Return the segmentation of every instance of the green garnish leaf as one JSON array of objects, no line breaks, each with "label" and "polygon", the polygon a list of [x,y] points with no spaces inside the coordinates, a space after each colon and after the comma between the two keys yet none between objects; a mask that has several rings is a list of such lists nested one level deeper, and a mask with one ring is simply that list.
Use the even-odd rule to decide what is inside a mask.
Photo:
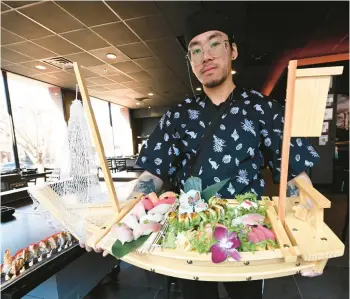
[{"label": "green garnish leaf", "polygon": [[214,196],[218,191],[222,189],[222,187],[231,179],[229,178],[227,179],[226,179],[217,183],[207,187],[204,191],[201,192],[201,198],[206,202],[208,202],[210,198]]},{"label": "green garnish leaf", "polygon": [[113,256],[117,258],[121,258],[128,254],[128,253],[132,252],[140,246],[148,239],[149,235],[145,236],[141,236],[139,239],[129,242],[127,242],[123,244],[118,240],[113,244],[112,248],[112,252]]}]

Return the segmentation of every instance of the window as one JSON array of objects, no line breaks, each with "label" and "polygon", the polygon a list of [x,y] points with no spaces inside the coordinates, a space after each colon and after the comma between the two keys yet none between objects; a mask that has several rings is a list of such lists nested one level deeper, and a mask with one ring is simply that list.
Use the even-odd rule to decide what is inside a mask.
[{"label": "window", "polygon": [[13,150],[12,130],[11,127],[10,118],[8,113],[6,97],[4,87],[2,73],[1,71],[0,81],[1,79],[0,86],[0,161],[1,173],[9,172],[16,168]]},{"label": "window", "polygon": [[[108,102],[100,100],[96,98],[90,97],[91,103],[93,109],[97,124],[100,134],[106,157],[114,157],[113,142],[113,136],[112,129],[110,121],[109,108]],[[92,143],[94,143],[93,140],[92,138]]]},{"label": "window", "polygon": [[37,168],[40,172],[45,167],[55,167],[55,162],[59,157],[62,140],[64,140],[64,134],[66,134],[66,127],[64,121],[62,102],[62,98],[60,88],[44,83],[13,74],[7,72],[9,90],[17,144],[20,164],[22,168]]},{"label": "window", "polygon": [[129,109],[115,104],[111,104],[111,111],[113,127],[114,143],[115,151],[117,156],[122,156],[120,155],[127,156],[133,154],[133,147],[132,132],[130,124],[130,120]]}]

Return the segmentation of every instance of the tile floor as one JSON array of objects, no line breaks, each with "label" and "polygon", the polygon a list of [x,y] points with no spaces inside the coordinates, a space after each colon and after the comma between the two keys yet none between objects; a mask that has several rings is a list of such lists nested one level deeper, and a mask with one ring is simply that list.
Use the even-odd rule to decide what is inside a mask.
[{"label": "tile floor", "polygon": [[[322,276],[314,278],[307,278],[300,276],[292,276],[275,279],[265,280],[264,299],[345,299],[349,298],[349,242],[347,239],[345,255],[342,257],[330,260]],[[84,298],[89,299],[110,299],[114,298],[119,299],[160,299],[165,298],[164,285],[164,276],[146,271],[128,264],[122,262],[120,274],[116,276],[109,275]],[[344,195],[336,194],[323,194],[332,201],[332,208],[325,212],[325,221],[340,238],[344,223],[346,207],[346,199]],[[176,284],[171,287],[170,299],[182,299],[181,291]],[[219,290],[220,298],[228,298],[226,292],[220,285]]]}]

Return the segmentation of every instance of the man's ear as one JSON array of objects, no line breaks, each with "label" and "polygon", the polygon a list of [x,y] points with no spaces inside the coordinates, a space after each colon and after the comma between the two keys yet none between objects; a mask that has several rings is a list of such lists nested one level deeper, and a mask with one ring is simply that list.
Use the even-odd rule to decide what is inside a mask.
[{"label": "man's ear", "polygon": [[237,45],[234,43],[233,42],[231,47],[232,49],[232,55],[231,59],[234,60],[236,60],[238,56],[238,54]]}]

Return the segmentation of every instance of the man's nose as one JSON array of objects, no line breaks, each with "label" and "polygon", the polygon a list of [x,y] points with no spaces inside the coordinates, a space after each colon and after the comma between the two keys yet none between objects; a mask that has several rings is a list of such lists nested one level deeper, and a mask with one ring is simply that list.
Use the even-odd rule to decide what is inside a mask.
[{"label": "man's nose", "polygon": [[208,50],[206,49],[204,49],[203,52],[203,60],[202,62],[204,63],[208,61],[213,60],[213,56],[211,55],[210,54]]}]

